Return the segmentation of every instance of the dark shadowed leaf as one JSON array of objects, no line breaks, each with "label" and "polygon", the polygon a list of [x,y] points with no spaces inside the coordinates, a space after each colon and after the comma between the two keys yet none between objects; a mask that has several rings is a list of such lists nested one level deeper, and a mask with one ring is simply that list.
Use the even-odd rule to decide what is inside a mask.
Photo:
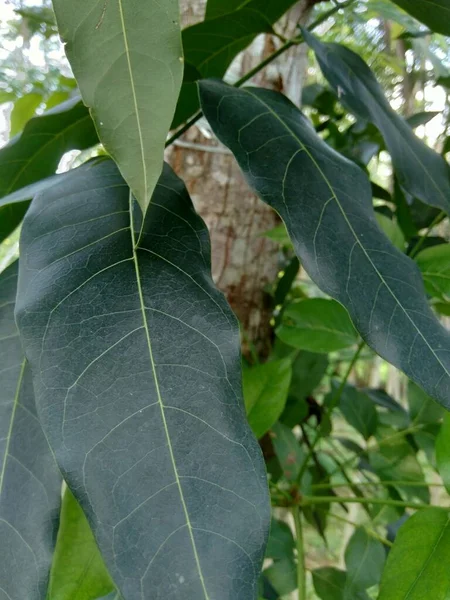
[{"label": "dark shadowed leaf", "polygon": [[215,18],[224,14],[230,13],[236,11],[252,1],[253,0],[208,0],[206,5],[205,18],[208,19]]},{"label": "dark shadowed leaf", "polygon": [[261,438],[278,420],[285,406],[291,379],[291,361],[287,359],[282,359],[251,367],[245,368],[243,372],[243,387],[245,404],[248,421],[256,437]]},{"label": "dark shadowed leaf", "polygon": [[312,298],[290,304],[283,312],[282,322],[276,333],[283,342],[297,348],[318,353],[327,353],[355,345],[358,336],[346,310],[342,305],[335,301],[322,298]]},{"label": "dark shadowed leaf", "polygon": [[305,269],[318,286],[345,306],[361,336],[376,352],[406,373],[441,403],[450,408],[450,335],[436,319],[427,303],[420,274],[415,264],[391,244],[379,229],[374,215],[369,181],[361,170],[328,147],[316,134],[309,123],[296,107],[280,94],[267,90],[250,88],[236,89],[215,81],[205,81],[200,84],[203,110],[219,139],[233,151],[250,184],[265,202],[277,210],[287,225],[297,253]]},{"label": "dark shadowed leaf", "polygon": [[[344,600],[347,578],[347,573],[333,567],[323,567],[312,571],[312,575],[315,592],[321,600]],[[364,590],[354,590],[354,595],[352,600],[368,600],[369,598]]]},{"label": "dark shadowed leaf", "polygon": [[363,392],[358,390],[352,386],[346,385],[341,394],[339,405],[341,411],[347,422],[359,432],[366,440],[372,436],[376,430],[378,422],[377,412],[371,399]]},{"label": "dark shadowed leaf", "polygon": [[58,524],[60,500],[61,479],[37,416],[30,370],[25,362],[14,319],[14,305],[16,294],[18,265],[15,263],[0,275],[0,540],[0,597],[5,599],[44,600],[47,595],[47,586]]},{"label": "dark shadowed leaf", "polygon": [[425,145],[423,141],[416,137],[407,122],[391,108],[381,87],[370,69],[360,56],[347,48],[338,44],[322,43],[313,35],[304,30],[305,40],[314,51],[324,75],[335,89],[340,91],[340,100],[356,115],[375,124],[383,135],[388,150],[391,155],[396,174],[401,184],[410,194],[426,203],[450,212],[450,169],[441,156]]},{"label": "dark shadowed leaf", "polygon": [[435,600],[447,600],[450,589],[450,575],[448,567],[450,560],[450,514],[448,510],[436,508],[429,508],[415,514],[403,524],[398,533],[393,547],[389,555],[382,579],[379,600],[424,600],[429,598]]},{"label": "dark shadowed leaf", "polygon": [[448,0],[393,0],[395,3],[418,20],[428,26],[434,32],[440,33],[444,35],[450,36],[450,6]]},{"label": "dark shadowed leaf", "polygon": [[105,566],[89,525],[83,512],[70,490],[66,489],[63,500],[57,541],[51,573],[48,595],[48,600],[94,600],[114,591],[114,585]]},{"label": "dark shadowed leaf", "polygon": [[[166,600],[169,594],[175,600],[254,599],[270,518],[266,479],[261,453],[246,421],[242,396],[239,333],[235,319],[223,296],[213,286],[210,271],[210,247],[206,227],[194,210],[182,182],[166,167],[141,228],[130,218],[130,193],[112,160],[68,172],[59,184],[35,198],[23,226],[17,317],[25,350],[34,370],[34,381],[42,422],[67,482],[87,516],[109,572],[125,600]],[[133,215],[140,215],[137,203]]]},{"label": "dark shadowed leaf", "polygon": [[85,104],[89,107],[102,143],[117,163],[122,174],[145,212],[161,172],[163,164],[164,145],[174,114],[183,75],[183,66],[179,6],[177,0],[148,0],[144,2],[100,1],[94,6],[91,0],[53,0],[59,32]]}]

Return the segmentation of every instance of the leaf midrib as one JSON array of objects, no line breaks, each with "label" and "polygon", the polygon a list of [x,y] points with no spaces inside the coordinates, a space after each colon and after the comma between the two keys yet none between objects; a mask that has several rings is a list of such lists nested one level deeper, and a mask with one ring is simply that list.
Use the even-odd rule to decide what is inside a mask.
[{"label": "leaf midrib", "polygon": [[392,296],[397,304],[420,336],[447,376],[450,376],[450,374],[429,344],[426,338],[407,312],[374,263],[359,239],[342,206],[330,182],[308,149],[291,129],[278,115],[272,108],[247,88],[244,91],[265,107],[273,116],[290,134],[304,150],[317,170],[332,194],[332,197],[335,201],[342,215],[354,238],[356,244],[358,244],[380,280]]},{"label": "leaf midrib", "polygon": [[138,292],[141,311],[148,349],[150,362],[157,395],[157,400],[159,405],[170,456],[180,497],[181,502],[185,516],[186,523],[190,537],[195,560],[205,600],[210,600],[204,579],[193,533],[193,528],[190,519],[178,471],[168,427],[165,412],[165,408],[160,391],[159,382],[156,370],[149,328],[145,310],[146,310],[141,281],[139,265],[137,254],[138,247],[135,238],[132,207],[133,197],[130,189],[130,202],[129,204],[131,240]]}]

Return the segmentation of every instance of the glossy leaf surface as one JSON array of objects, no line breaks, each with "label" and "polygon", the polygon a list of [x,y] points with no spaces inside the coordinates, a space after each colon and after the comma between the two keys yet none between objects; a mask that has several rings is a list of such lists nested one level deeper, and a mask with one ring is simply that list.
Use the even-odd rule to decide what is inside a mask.
[{"label": "glossy leaf surface", "polygon": [[391,244],[378,227],[372,207],[372,196],[368,179],[358,167],[335,152],[320,139],[302,113],[282,95],[268,90],[250,88],[236,89],[215,81],[201,82],[202,107],[216,135],[235,155],[249,183],[264,201],[276,209],[286,224],[298,255],[306,271],[320,288],[345,306],[356,328],[365,341],[384,358],[402,370],[445,406],[450,407],[450,335],[435,318],[427,303],[420,274],[415,264]]},{"label": "glossy leaf surface", "polygon": [[304,30],[305,40],[314,51],[323,73],[333,87],[340,92],[340,100],[356,115],[375,124],[383,136],[400,183],[410,194],[426,203],[450,213],[450,169],[442,157],[427,146],[414,134],[407,122],[392,109],[381,87],[370,69],[360,56],[344,46],[337,44],[321,43],[315,36]]},{"label": "glossy leaf surface", "polygon": [[117,163],[123,176],[132,190],[141,207],[145,212],[162,169],[165,140],[173,117],[183,75],[183,64],[178,1],[138,0],[99,1],[93,6],[92,0],[53,0],[59,32],[85,104],[89,107],[102,143]]},{"label": "glossy leaf surface", "polygon": [[45,600],[52,556],[58,525],[61,479],[37,416],[30,370],[24,359],[14,319],[14,305],[16,294],[18,265],[15,263],[0,275],[0,540],[0,598],[5,599]]},{"label": "glossy leaf surface", "polygon": [[[261,453],[246,421],[242,395],[239,332],[235,319],[223,296],[213,286],[210,271],[210,247],[206,228],[195,212],[182,182],[166,167],[142,226],[130,222],[130,191],[111,160],[88,165],[67,173],[60,183],[35,199],[24,223],[17,317],[25,350],[34,370],[34,381],[42,422],[67,482],[87,516],[108,569],[124,600],[170,598],[184,600],[254,599],[270,518],[266,479]],[[141,214],[135,204],[134,216]]]},{"label": "glossy leaf surface", "polygon": [[348,313],[342,305],[335,301],[321,298],[313,298],[290,304],[283,312],[282,323],[277,330],[277,336],[285,343],[297,348],[318,353],[327,353],[354,345],[357,340],[357,333],[349,317]]},{"label": "glossy leaf surface", "polygon": [[397,600],[405,598],[409,600],[423,600],[428,597],[437,600],[447,600],[450,589],[450,577],[448,567],[450,560],[450,518],[449,511],[437,508],[431,508],[418,512],[409,519],[400,529],[387,561],[382,578],[379,600]]},{"label": "glossy leaf surface", "polygon": [[89,525],[83,512],[70,490],[66,489],[63,498],[57,542],[55,550],[48,593],[48,600],[94,600],[115,591],[115,587],[105,566]]}]

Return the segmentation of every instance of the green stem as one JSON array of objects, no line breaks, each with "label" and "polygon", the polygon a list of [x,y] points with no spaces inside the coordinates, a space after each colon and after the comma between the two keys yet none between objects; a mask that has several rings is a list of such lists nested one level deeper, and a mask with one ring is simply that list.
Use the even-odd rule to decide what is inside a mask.
[{"label": "green stem", "polygon": [[364,524],[359,524],[352,521],[348,519],[335,514],[330,512],[329,516],[338,520],[346,523],[356,528],[363,527],[370,536],[379,541],[383,544],[389,547],[393,547],[393,543],[388,540],[366,525]]},{"label": "green stem", "polygon": [[418,253],[422,247],[432,230],[442,219],[446,215],[445,211],[441,211],[435,218],[432,222],[427,229],[425,233],[418,241],[413,248],[409,254],[410,258],[414,258]]},{"label": "green stem", "polygon": [[[348,379],[365,345],[365,341],[361,341],[358,346],[349,365],[342,381],[337,391],[334,395],[329,404],[325,413],[324,421],[326,421],[330,416],[333,410],[339,401]],[[323,435],[323,426],[318,427],[316,435],[310,446],[309,450],[302,464],[297,481],[300,484],[309,462],[319,441]]]},{"label": "green stem", "polygon": [[[444,485],[440,483],[426,482],[415,482],[400,480],[394,480],[392,481],[382,481],[358,482],[357,485],[360,486],[391,486],[414,487],[444,487]],[[312,490],[316,490],[345,487],[350,487],[349,483],[339,483],[335,484],[331,483],[320,483],[318,484],[313,484],[311,487]]]},{"label": "green stem", "polygon": [[[290,48],[303,42],[302,35],[297,36],[288,40],[277,50],[271,54],[243,76],[239,80],[234,83],[234,87],[240,87],[255,75],[276,59]],[[203,115],[202,111],[199,111],[191,118],[167,140],[165,146],[166,148],[172,144],[196,123]],[[348,0],[332,8],[319,17],[309,26],[309,30],[313,30],[338,11],[350,5],[355,0]]]},{"label": "green stem", "polygon": [[304,546],[303,531],[300,508],[297,506],[292,509],[295,526],[297,555],[297,576],[298,596],[298,600],[306,600],[306,580],[305,557]]},{"label": "green stem", "polygon": [[[335,496],[304,496],[301,503],[302,506],[307,506],[320,504],[339,503],[349,503],[368,504],[398,507],[417,509],[425,509],[430,507],[433,505],[387,499],[377,498],[367,498]],[[450,512],[450,507],[440,507],[449,510]]]}]

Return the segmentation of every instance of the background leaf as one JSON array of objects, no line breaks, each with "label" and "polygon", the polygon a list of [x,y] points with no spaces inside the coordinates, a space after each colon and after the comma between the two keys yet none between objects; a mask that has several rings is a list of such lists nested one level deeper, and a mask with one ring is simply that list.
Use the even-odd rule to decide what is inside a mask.
[{"label": "background leaf", "polygon": [[21,131],[22,131],[27,122],[34,116],[36,110],[43,100],[42,95],[38,93],[30,93],[16,100],[10,118],[10,136],[12,137]]},{"label": "background leaf", "polygon": [[[312,571],[313,582],[315,591],[321,600],[344,600],[347,577],[346,572],[332,567],[323,567]],[[354,590],[353,600],[368,600],[368,596],[365,590]]]},{"label": "background leaf", "polygon": [[341,393],[339,405],[341,411],[347,422],[359,432],[367,441],[375,432],[377,427],[378,421],[377,413],[372,401],[365,393],[358,390],[352,386],[346,385]]},{"label": "background leaf", "polygon": [[440,33],[444,35],[450,36],[450,7],[447,0],[393,0],[395,3],[417,19],[426,25],[434,32]]},{"label": "background leaf", "polygon": [[382,577],[379,600],[398,600],[406,597],[410,600],[422,600],[427,597],[436,600],[447,600],[450,587],[450,577],[448,566],[450,559],[450,519],[448,510],[436,508],[430,508],[416,513],[401,527],[387,561]]},{"label": "background leaf", "polygon": [[315,53],[323,74],[334,88],[339,91],[340,100],[356,115],[375,124],[383,136],[399,181],[404,189],[424,202],[450,213],[450,170],[442,157],[427,146],[415,135],[406,121],[392,109],[373,73],[361,57],[344,46],[337,44],[324,44],[307,31],[303,31],[305,40]]},{"label": "background leaf", "polygon": [[287,226],[296,251],[306,271],[319,287],[344,305],[361,337],[381,356],[402,370],[442,404],[450,408],[450,335],[435,318],[427,303],[420,275],[415,264],[390,244],[377,225],[372,206],[372,197],[369,181],[359,167],[343,158],[318,137],[307,120],[293,104],[276,92],[254,88],[236,89],[215,81],[203,81],[200,86],[203,110],[216,135],[234,153],[249,183],[264,201],[277,210]]},{"label": "background leaf", "polygon": [[54,0],[53,5],[61,37],[85,104],[89,107],[102,143],[116,162],[144,212],[148,205],[162,169],[165,140],[173,117],[183,76],[183,64],[178,0],[165,0],[163,5],[157,0],[127,2],[123,0],[99,2],[95,11],[90,0],[79,0],[76,4],[69,0]]},{"label": "background leaf", "polygon": [[[260,450],[247,425],[241,391],[241,364],[238,326],[229,306],[211,282],[210,247],[205,225],[196,214],[182,182],[166,167],[142,226],[130,220],[130,191],[111,160],[67,172],[57,185],[35,198],[22,228],[22,250],[17,317],[25,350],[34,370],[34,381],[42,422],[67,483],[84,510],[111,575],[125,600],[166,599],[169,590],[174,600],[224,599],[231,597],[244,600],[254,597],[270,521],[266,476]],[[141,230],[138,241],[133,229]]]},{"label": "background leaf", "polygon": [[48,579],[58,524],[61,483],[61,479],[37,415],[30,370],[24,359],[14,319],[14,305],[16,293],[18,264],[16,262],[0,274],[0,540],[0,596],[13,599],[42,600],[46,599]]},{"label": "background leaf", "polygon": [[426,290],[430,296],[442,299],[446,299],[450,298],[450,244],[442,244],[425,249],[414,258],[422,274]]},{"label": "background leaf", "polygon": [[344,599],[353,600],[358,590],[365,590],[379,583],[382,573],[386,555],[382,543],[370,536],[364,528],[357,528],[350,539],[345,551],[345,561],[347,569],[347,578],[345,586]]},{"label": "background leaf", "polygon": [[438,470],[448,493],[450,493],[450,415],[445,413],[442,425],[436,440],[436,458]]},{"label": "background leaf", "polygon": [[282,468],[283,474],[285,478],[291,481],[295,481],[298,477],[302,464],[305,458],[303,450],[293,432],[286,426],[281,423],[276,423],[272,428],[272,440],[276,455]]}]

